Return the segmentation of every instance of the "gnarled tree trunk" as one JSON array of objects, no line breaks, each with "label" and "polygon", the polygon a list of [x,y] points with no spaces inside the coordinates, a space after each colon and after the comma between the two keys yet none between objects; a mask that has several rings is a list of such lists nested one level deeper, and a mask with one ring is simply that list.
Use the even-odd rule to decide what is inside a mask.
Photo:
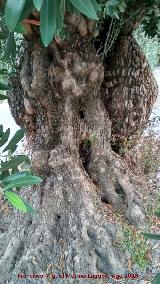
[{"label": "gnarled tree trunk", "polygon": [[156,81],[155,80],[145,56],[132,35],[122,35],[118,39],[113,49],[105,61],[105,78],[103,82],[101,92],[103,93],[105,105],[112,123],[112,147],[118,152],[121,147],[129,147],[135,144],[137,140],[140,136],[148,120],[151,113],[152,107],[157,97],[158,90]]},{"label": "gnarled tree trunk", "polygon": [[[27,45],[20,73],[12,78],[12,87],[10,93],[10,104],[12,113],[19,125],[26,125],[28,132],[28,137],[32,152],[32,163],[34,171],[43,178],[42,184],[28,189],[22,193],[33,205],[37,210],[37,214],[33,216],[16,213],[8,231],[0,235],[0,274],[2,283],[22,283],[17,274],[26,274],[26,283],[34,283],[28,274],[55,274],[68,273],[67,283],[73,283],[72,274],[96,274],[100,273],[119,274],[127,273],[127,260],[114,247],[113,241],[115,240],[118,226],[109,224],[105,213],[106,203],[110,203],[115,209],[123,212],[130,223],[139,227],[143,225],[145,217],[143,207],[136,193],[137,188],[125,166],[118,155],[111,148],[111,133],[113,124],[115,131],[119,132],[119,128],[114,123],[114,109],[120,111],[120,124],[123,120],[124,110],[121,116],[121,103],[130,103],[127,95],[130,88],[127,82],[122,91],[122,83],[117,84],[119,77],[123,78],[123,71],[128,74],[128,80],[133,75],[125,70],[125,65],[123,59],[123,70],[115,73],[113,69],[114,63],[113,57],[105,65],[97,55],[88,37],[81,37],[76,33],[72,33],[70,39],[59,43],[53,42],[46,50],[36,40]],[[145,112],[149,112],[154,95],[153,92],[148,94],[148,102],[145,106]],[[134,73],[131,90],[136,89],[137,80]],[[126,134],[126,124],[122,129],[127,137],[134,132],[134,128]],[[45,275],[41,280],[36,279],[35,283],[47,283]],[[64,279],[58,277],[52,283],[64,283]],[[114,94],[114,89],[119,99],[115,107]],[[99,279],[97,283],[107,283],[108,279]],[[142,72],[141,66],[137,65],[138,72]],[[85,283],[91,283],[91,279],[85,279]],[[106,91],[106,98],[104,103],[104,87]],[[74,279],[74,283],[79,283],[78,277]],[[118,65],[120,60],[115,57]],[[131,91],[131,98],[135,94]],[[111,74],[108,73],[111,67]],[[147,118],[144,112],[143,117]]]}]

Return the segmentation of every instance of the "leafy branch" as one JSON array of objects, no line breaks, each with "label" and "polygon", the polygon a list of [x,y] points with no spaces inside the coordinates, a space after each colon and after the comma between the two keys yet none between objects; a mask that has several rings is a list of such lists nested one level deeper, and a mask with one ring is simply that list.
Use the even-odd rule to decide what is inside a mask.
[{"label": "leafy branch", "polygon": [[[27,212],[34,213],[35,211],[30,205],[17,194],[17,191],[21,188],[25,186],[34,185],[38,184],[42,182],[41,178],[34,175],[29,171],[19,171],[19,166],[25,163],[30,164],[29,158],[25,155],[16,155],[14,154],[17,148],[18,144],[24,136],[25,132],[24,128],[19,129],[12,138],[8,142],[10,135],[10,131],[9,127],[5,132],[3,129],[3,125],[0,125],[0,149],[1,147],[0,156],[0,191],[4,196],[7,201],[13,206],[23,212]],[[4,84],[0,84],[0,89],[3,91],[8,88],[6,85],[4,89]],[[3,100],[6,96],[1,94],[0,100]],[[5,146],[6,142],[8,144]]]}]

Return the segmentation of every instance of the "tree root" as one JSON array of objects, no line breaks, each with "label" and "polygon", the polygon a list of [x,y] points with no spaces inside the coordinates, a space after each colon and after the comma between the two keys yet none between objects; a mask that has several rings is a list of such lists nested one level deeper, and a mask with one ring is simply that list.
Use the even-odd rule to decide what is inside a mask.
[{"label": "tree root", "polygon": [[142,228],[144,224],[145,216],[142,201],[139,201],[136,195],[136,190],[135,186],[132,182],[130,177],[122,165],[119,159],[114,157],[115,155],[108,151],[107,157],[103,156],[101,157],[97,157],[93,155],[90,163],[88,167],[88,171],[90,176],[99,188],[101,197],[104,202],[112,204],[114,208],[120,210],[125,213],[126,218],[128,219],[129,223],[137,227],[138,228]]},{"label": "tree root", "polygon": [[[127,269],[125,264],[125,260],[114,247],[112,243],[113,237],[116,238],[114,227],[111,226],[112,235],[108,229],[106,220],[103,213],[103,209],[95,187],[80,165],[73,166],[65,164],[53,169],[52,175],[46,179],[45,183],[33,193],[32,189],[27,189],[27,194],[39,208],[37,215],[33,216],[17,214],[11,224],[9,232],[1,235],[0,242],[0,268],[1,280],[4,284],[8,279],[9,283],[19,283],[23,280],[18,279],[18,274],[58,274],[64,273],[73,274],[99,274],[97,273],[122,274],[127,273]],[[64,279],[56,278],[53,283],[63,283]],[[36,279],[35,283],[42,283],[46,283],[45,281]],[[30,282],[29,277],[23,283],[33,283],[34,281]],[[67,279],[68,283],[72,283],[74,279]],[[42,202],[39,201],[43,190]],[[86,283],[90,283],[90,279],[86,279]],[[78,279],[73,283],[79,283]]]}]

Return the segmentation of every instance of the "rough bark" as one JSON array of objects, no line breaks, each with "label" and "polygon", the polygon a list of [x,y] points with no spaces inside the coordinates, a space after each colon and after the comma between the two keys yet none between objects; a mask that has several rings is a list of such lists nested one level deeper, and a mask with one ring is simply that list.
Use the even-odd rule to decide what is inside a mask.
[{"label": "rough bark", "polygon": [[[77,34],[73,32],[69,42],[53,43],[45,49],[36,41],[30,44],[26,50],[20,76],[12,77],[13,88],[10,93],[10,104],[12,113],[19,124],[27,127],[29,140],[32,150],[32,163],[34,171],[44,179],[42,184],[26,190],[26,194],[22,192],[38,211],[34,217],[16,213],[8,231],[0,234],[0,273],[2,283],[22,283],[17,278],[17,274],[22,273],[26,274],[37,273],[43,274],[50,273],[60,274],[64,272],[69,274],[108,273],[124,274],[128,272],[126,258],[121,256],[113,244],[117,233],[117,226],[109,225],[105,212],[105,203],[111,203],[116,210],[122,210],[130,223],[140,227],[144,222],[144,212],[143,207],[137,196],[137,188],[130,175],[118,156],[112,151],[110,143],[111,135],[111,124],[101,91],[101,86],[104,79],[104,67],[93,48],[88,37],[82,38]],[[53,283],[64,283],[64,279],[56,278]],[[35,283],[46,283],[46,279],[40,280],[36,279]],[[34,283],[34,279],[27,278],[26,283]],[[107,279],[98,279],[99,283],[107,283]],[[67,283],[73,283],[73,279],[68,277]],[[17,86],[19,99],[15,100],[17,93]],[[79,279],[75,279],[74,283],[79,283]],[[85,283],[91,283],[89,278]]]},{"label": "rough bark", "polygon": [[117,41],[113,49],[110,53],[105,61],[105,78],[103,83],[101,92],[103,93],[106,108],[109,114],[110,119],[112,123],[112,144],[114,149],[118,152],[121,147],[130,147],[135,143],[142,133],[142,132],[151,113],[152,107],[157,97],[158,91],[158,87],[145,56],[141,49],[132,35],[127,36],[121,35]]}]

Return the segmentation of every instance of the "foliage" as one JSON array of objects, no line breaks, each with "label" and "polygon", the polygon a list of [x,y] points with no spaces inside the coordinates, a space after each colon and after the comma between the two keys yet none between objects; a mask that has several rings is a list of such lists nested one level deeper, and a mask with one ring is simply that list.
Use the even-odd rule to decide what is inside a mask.
[{"label": "foliage", "polygon": [[[34,212],[34,209],[14,192],[18,189],[25,186],[37,184],[43,181],[39,177],[35,176],[29,171],[19,172],[18,166],[25,162],[29,162],[28,156],[22,155],[14,155],[15,150],[17,149],[18,143],[23,137],[25,132],[23,128],[18,130],[4,149],[4,146],[8,141],[10,133],[10,129],[7,129],[4,133],[2,124],[0,126],[0,146],[2,149],[0,155],[0,189],[1,193],[3,193],[5,197],[9,202],[12,205],[16,208],[24,212]],[[2,154],[6,152],[8,153],[6,155]]]},{"label": "foliage", "polygon": [[120,19],[120,14],[125,12],[126,6],[126,4],[124,0],[110,0],[106,1],[99,1],[100,7],[101,7],[101,11],[103,11],[103,15],[104,17],[108,16],[114,18]]},{"label": "foliage", "polygon": [[153,9],[146,17],[143,21],[143,29],[146,35],[150,38],[154,38],[156,35],[158,38],[159,41],[160,39],[160,13],[159,9],[157,10],[158,9]]},{"label": "foliage", "polygon": [[125,251],[127,250],[129,252],[131,256],[131,260],[133,264],[137,264],[142,270],[145,270],[149,264],[149,256],[148,258],[149,250],[148,245],[146,239],[137,231],[133,230],[128,227],[124,227],[123,230],[122,235],[117,241],[117,246],[121,248],[121,249]]},{"label": "foliage", "polygon": [[96,133],[91,134],[93,135],[89,135],[89,137],[84,140],[85,143],[89,145],[91,145],[95,143],[97,137],[95,136],[97,136]]},{"label": "foliage", "polygon": [[134,32],[134,35],[138,43],[142,49],[149,63],[151,68],[153,69],[154,68],[158,65],[158,57],[159,47],[159,43],[157,35],[153,36],[152,38],[144,32],[144,28],[145,27],[141,26]]},{"label": "foliage", "polygon": [[157,274],[152,281],[152,284],[159,284],[160,282],[160,273],[157,273]]},{"label": "foliage", "polygon": [[[0,146],[1,150],[0,155],[0,192],[4,194],[5,197],[9,202],[12,205],[16,208],[24,212],[34,212],[34,209],[14,192],[18,189],[25,186],[37,184],[41,182],[41,178],[35,176],[29,171],[19,172],[18,166],[25,162],[29,163],[29,158],[25,155],[16,155],[14,154],[17,148],[19,142],[23,138],[25,133],[25,129],[21,128],[15,134],[8,143],[10,132],[9,127],[5,132],[3,129],[3,125],[0,125]],[[9,88],[8,86],[1,82],[0,85],[0,89],[3,91]],[[0,95],[0,99],[3,100],[8,97],[4,95]],[[5,146],[6,142],[8,144]]]},{"label": "foliage", "polygon": [[[127,250],[130,254],[132,263],[137,264],[138,264],[141,269],[145,270],[149,264],[149,247],[147,241],[149,239],[158,240],[159,242],[160,238],[160,234],[145,232],[139,232],[128,227],[124,226],[123,228],[122,235],[120,235],[116,242],[117,246],[121,248],[121,249],[125,251]],[[160,273],[157,273],[151,283],[154,284],[159,284],[160,282]],[[160,208],[159,208],[154,211],[154,215],[155,215],[160,218]]]},{"label": "foliage", "polygon": [[[13,206],[21,211],[34,213],[35,211],[28,203],[17,195],[16,192],[18,190],[22,187],[32,185],[38,184],[42,181],[40,177],[34,176],[29,170],[20,172],[18,167],[23,164],[30,164],[29,158],[25,155],[16,155],[15,152],[17,148],[18,144],[24,136],[25,132],[24,128],[19,129],[12,138],[8,142],[10,135],[10,131],[9,127],[5,132],[2,125],[0,125],[0,149],[1,147],[0,156],[0,191],[12,206]],[[0,101],[8,98],[4,92],[4,91],[8,90],[8,85],[1,81],[0,84],[0,91],[4,94],[0,94]],[[0,69],[0,75],[4,75],[8,72],[4,69]]]},{"label": "foliage", "polygon": [[[38,17],[37,19],[40,21],[40,31],[42,42],[46,47],[51,42],[55,34],[60,32],[62,30],[64,23],[64,15],[66,11],[70,12],[72,14],[77,14],[81,13],[91,19],[96,20],[101,22],[103,19],[108,17],[113,19],[117,19],[119,28],[127,22],[129,23],[133,17],[138,17],[143,9],[145,9],[146,17],[144,21],[144,27],[146,34],[151,35],[151,32],[149,28],[151,21],[147,20],[154,17],[156,23],[156,29],[154,25],[154,35],[160,32],[158,31],[159,19],[159,1],[155,0],[136,1],[124,0],[85,0],[87,1],[79,0],[21,0],[23,1],[15,0],[7,0],[5,7],[5,19],[8,30],[8,41],[9,49],[12,53],[14,49],[12,46],[15,46],[14,36],[14,32],[18,29],[19,24],[32,15],[35,20],[35,10]],[[133,10],[133,2],[135,2],[135,7]]]},{"label": "foliage", "polygon": [[[0,15],[0,28],[1,26],[0,33],[0,103],[2,103],[2,99],[3,100],[7,99],[6,92],[5,92],[8,88],[8,82],[9,74],[11,74],[15,69],[17,63],[15,59],[16,58],[16,54],[19,54],[19,52],[22,40],[22,36],[21,33],[22,31],[19,26],[16,28],[16,32],[15,33],[11,32],[8,32],[8,31],[5,24],[4,17],[1,13]],[[19,55],[18,57],[17,55],[18,59],[19,61]]]},{"label": "foliage", "polygon": [[143,136],[138,147],[139,149],[140,154],[139,157],[139,165],[141,166],[141,170],[146,174],[149,175],[154,173],[160,166],[160,140],[157,136],[153,131],[149,131],[148,135]]},{"label": "foliage", "polygon": [[[160,234],[149,233],[143,232],[142,234],[145,238],[149,239],[160,240]],[[152,284],[159,284],[160,282],[160,273],[157,273],[153,280],[152,279]],[[160,207],[159,209],[155,211],[155,215],[159,217],[160,217]]]},{"label": "foliage", "polygon": [[57,31],[61,30],[63,25],[63,20],[65,11],[65,7],[72,12],[76,12],[78,11],[82,13],[92,19],[98,20],[97,13],[99,7],[96,0],[86,0],[85,2],[81,0],[47,0],[39,1],[25,0],[19,1],[11,0],[7,0],[5,8],[5,18],[8,29],[11,32],[15,31],[17,25],[29,15],[34,9],[38,9],[40,12],[40,32],[42,41],[46,47],[52,40]]}]

